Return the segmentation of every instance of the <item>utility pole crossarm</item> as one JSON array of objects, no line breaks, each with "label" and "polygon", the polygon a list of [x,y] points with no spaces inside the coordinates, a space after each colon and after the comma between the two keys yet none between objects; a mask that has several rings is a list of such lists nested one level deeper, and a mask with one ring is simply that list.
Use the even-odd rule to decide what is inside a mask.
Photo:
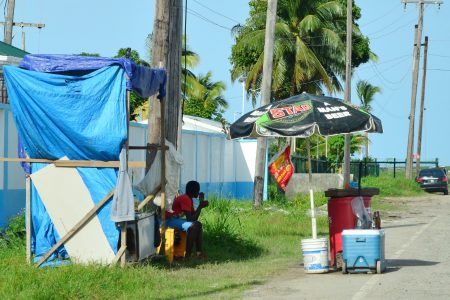
[{"label": "utility pole crossarm", "polygon": [[[16,22],[12,22],[13,26],[22,27],[36,27],[40,29],[45,27],[45,24],[39,23],[32,23]],[[0,22],[1,27],[2,26],[5,26],[6,22]]]}]

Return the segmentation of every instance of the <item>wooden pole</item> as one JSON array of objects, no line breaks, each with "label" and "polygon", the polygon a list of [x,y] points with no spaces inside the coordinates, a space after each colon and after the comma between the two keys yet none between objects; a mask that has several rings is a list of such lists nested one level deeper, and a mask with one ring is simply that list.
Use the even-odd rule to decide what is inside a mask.
[{"label": "wooden pole", "polygon": [[113,195],[115,189],[113,189],[95,206],[91,210],[63,237],[39,260],[35,267],[38,267],[44,263],[50,256],[52,254],[62,245],[66,242],[84,226],[96,213]]},{"label": "wooden pole", "polygon": [[[161,150],[161,205],[161,240],[160,255],[165,255],[165,246],[166,240],[165,236],[166,230],[166,219],[165,215],[166,209],[166,165],[165,161],[166,151],[165,147],[162,147]],[[163,97],[160,101],[161,115],[161,125],[160,123],[161,131],[161,145],[165,145],[165,100]]]},{"label": "wooden pole", "polygon": [[13,24],[14,14],[15,4],[15,0],[8,0],[7,3],[7,10],[5,18],[5,23],[4,42],[7,44],[12,44]]},{"label": "wooden pole", "polygon": [[[155,15],[152,40],[152,66],[161,68],[167,65],[167,60],[169,48],[169,14],[170,1],[166,0],[156,0]],[[161,122],[160,107],[160,101],[156,101],[156,97],[154,97],[149,100],[148,125],[147,142],[153,144],[160,144],[160,126]],[[156,154],[156,151],[147,151],[146,156],[146,172],[149,170]],[[168,86],[171,84],[168,81]]]},{"label": "wooden pole", "polygon": [[[277,0],[268,0],[265,36],[264,53],[263,72],[261,90],[261,106],[263,106],[270,103],[271,95],[272,69],[273,61],[273,54],[275,34],[275,29],[277,5]],[[261,208],[263,203],[264,179],[266,164],[266,139],[263,137],[258,137],[257,142],[254,184],[253,205],[255,209]]]},{"label": "wooden pole", "polygon": [[31,264],[31,230],[32,226],[31,209],[31,180],[29,176],[27,176],[25,186],[26,184],[25,190],[26,188],[26,203],[25,214],[26,236],[26,260],[28,264]]},{"label": "wooden pole", "polygon": [[182,50],[183,6],[183,0],[165,0],[170,2],[169,11],[169,23],[168,40],[170,46],[168,50],[167,63],[166,67],[167,71],[167,80],[168,84],[167,89],[167,95],[165,98],[166,113],[165,118],[165,133],[167,140],[171,142],[177,149],[179,144],[177,139],[179,130],[181,125],[181,89],[181,66]]},{"label": "wooden pole", "polygon": [[[130,93],[131,93],[128,89],[126,92],[126,111],[127,133],[127,139],[125,143],[126,155],[126,161],[128,164],[129,154],[129,130],[130,108]],[[120,228],[121,232],[121,248],[125,248],[126,250],[127,245],[126,241],[127,233],[127,222],[125,221],[126,222],[121,222]],[[126,253],[125,251],[121,257],[121,267],[125,267],[126,261]],[[128,47],[126,57],[129,59],[131,51],[130,47],[129,49]],[[128,176],[128,168],[126,164],[125,171],[125,176]]]},{"label": "wooden pole", "polygon": [[418,132],[417,153],[418,157],[416,159],[416,176],[418,176],[420,170],[421,150],[422,138],[423,118],[424,110],[425,110],[424,106],[426,81],[427,65],[428,42],[428,36],[425,37],[424,50],[424,58],[423,65],[422,82],[421,99],[420,106],[419,125]]}]

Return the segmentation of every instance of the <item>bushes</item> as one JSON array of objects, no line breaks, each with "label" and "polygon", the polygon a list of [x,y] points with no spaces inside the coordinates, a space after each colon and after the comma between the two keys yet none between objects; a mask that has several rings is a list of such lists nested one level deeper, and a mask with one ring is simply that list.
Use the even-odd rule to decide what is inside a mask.
[{"label": "bushes", "polygon": [[23,212],[10,219],[8,226],[2,231],[0,231],[0,249],[5,248],[23,248],[25,241],[25,218]]}]

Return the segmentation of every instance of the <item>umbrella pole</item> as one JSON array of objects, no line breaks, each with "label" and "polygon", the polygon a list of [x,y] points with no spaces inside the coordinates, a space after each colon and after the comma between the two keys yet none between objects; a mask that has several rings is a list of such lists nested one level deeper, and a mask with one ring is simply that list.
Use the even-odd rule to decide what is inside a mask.
[{"label": "umbrella pole", "polygon": [[306,140],[307,146],[307,154],[308,160],[307,164],[308,168],[308,176],[310,199],[311,213],[312,231],[312,235],[313,239],[317,239],[317,224],[315,215],[315,211],[314,198],[312,186],[312,175],[310,148],[310,140],[309,136]]}]

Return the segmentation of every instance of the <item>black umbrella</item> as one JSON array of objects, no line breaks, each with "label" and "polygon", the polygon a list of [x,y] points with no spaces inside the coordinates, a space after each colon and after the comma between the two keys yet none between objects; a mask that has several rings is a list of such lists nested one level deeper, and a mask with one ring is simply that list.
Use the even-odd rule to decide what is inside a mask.
[{"label": "black umbrella", "polygon": [[332,97],[319,96],[303,93],[302,94],[278,101],[269,104],[247,113],[232,124],[229,129],[229,135],[231,139],[248,137],[252,138],[273,136],[278,137],[295,137],[304,138],[309,137],[315,133],[325,136],[340,134],[359,132],[383,132],[381,121],[376,117],[362,109]]},{"label": "black umbrella", "polygon": [[[305,93],[298,95],[266,105],[245,114],[230,126],[228,134],[231,139],[239,138],[274,137],[290,137],[307,138],[316,133],[325,136],[361,132],[383,132],[381,121],[376,117],[362,109],[332,97],[320,96]],[[310,189],[313,224],[313,235],[315,239],[315,226],[314,207],[312,195],[312,190]],[[311,182],[311,171],[309,166],[309,177]],[[308,164],[310,167],[310,155],[308,155]]]}]

